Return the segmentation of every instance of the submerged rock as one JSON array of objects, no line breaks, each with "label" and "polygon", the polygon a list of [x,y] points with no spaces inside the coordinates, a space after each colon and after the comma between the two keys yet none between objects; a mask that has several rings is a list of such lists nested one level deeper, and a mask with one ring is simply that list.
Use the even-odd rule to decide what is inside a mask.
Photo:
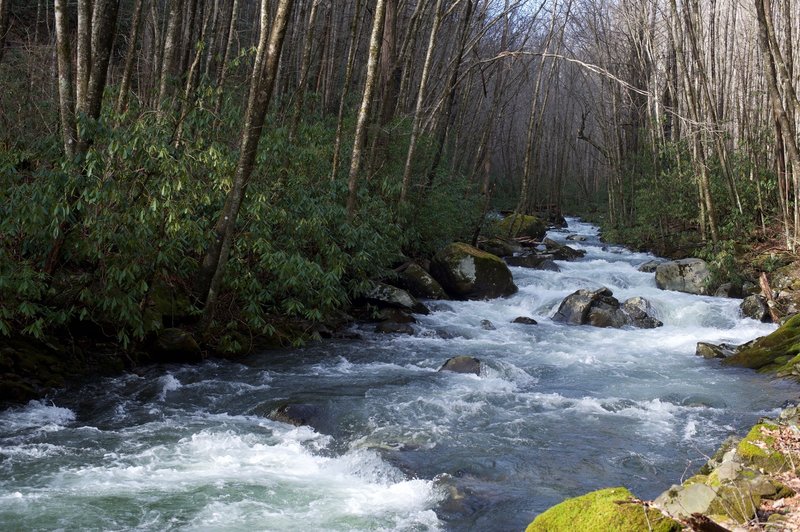
[{"label": "submerged rock", "polygon": [[692,258],[687,258],[660,264],[656,269],[656,281],[657,287],[663,290],[670,290],[699,295],[708,295],[708,283],[711,275],[706,262],[700,259]]},{"label": "submerged rock", "polygon": [[399,334],[414,335],[414,328],[408,323],[400,323],[393,321],[383,321],[376,326],[375,332],[383,334]]},{"label": "submerged rock", "polygon": [[537,325],[538,323],[535,319],[528,317],[521,316],[516,318],[511,323],[530,325]]},{"label": "submerged rock", "polygon": [[366,294],[365,299],[370,303],[382,308],[396,308],[419,314],[429,314],[429,309],[404,290],[393,286],[382,283],[375,283],[372,289]]},{"label": "submerged rock", "polygon": [[600,490],[567,500],[549,509],[540,515],[526,528],[526,532],[609,531],[636,531],[675,532],[683,529],[681,524],[655,509],[644,506],[641,502],[635,501],[633,494],[623,487]]},{"label": "submerged rock", "polygon": [[480,323],[482,329],[490,331],[496,330],[496,328],[494,325],[491,321],[487,319],[483,319]]},{"label": "submerged rock", "polygon": [[641,264],[638,268],[638,272],[650,273],[654,273],[659,265],[661,261],[651,260]]},{"label": "submerged rock", "polygon": [[448,359],[439,370],[441,372],[452,372],[466,374],[474,374],[480,376],[481,372],[481,363],[479,359],[469,356],[459,356]]},{"label": "submerged rock", "polygon": [[568,236],[567,235],[566,239],[572,241],[580,242],[584,242],[588,240],[588,237],[581,235],[576,234],[572,234]]},{"label": "submerged rock", "polygon": [[156,356],[154,362],[175,362],[182,363],[201,362],[203,358],[200,347],[192,335],[186,331],[176,328],[166,328],[158,332],[157,336],[152,348]]},{"label": "submerged rock", "polygon": [[641,328],[652,328],[664,325],[652,316],[652,308],[648,301],[640,297],[628,299],[623,305],[613,297],[613,293],[606,287],[595,290],[580,289],[563,300],[557,312],[553,317],[553,321],[576,325],[588,324],[593,326],[619,328],[626,326],[631,326]]},{"label": "submerged rock", "polygon": [[281,422],[291,424],[296,426],[313,425],[316,419],[320,418],[321,410],[317,405],[302,403],[295,404],[285,404],[279,407],[270,413],[270,419]]},{"label": "submerged rock", "polygon": [[415,263],[411,263],[399,273],[398,281],[398,285],[409,292],[413,296],[419,298],[437,300],[448,299],[447,294],[438,282],[424,269],[419,265]]},{"label": "submerged rock", "polygon": [[513,281],[512,274],[503,260],[498,257],[463,243],[454,243],[447,246],[436,254],[431,263],[431,272],[435,278],[449,294],[455,298],[477,300],[508,296],[517,292],[517,287]]}]

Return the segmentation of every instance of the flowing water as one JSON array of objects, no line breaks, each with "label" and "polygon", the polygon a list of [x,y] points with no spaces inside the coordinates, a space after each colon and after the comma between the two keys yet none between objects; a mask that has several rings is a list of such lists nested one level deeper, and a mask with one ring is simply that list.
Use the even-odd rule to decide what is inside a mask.
[{"label": "flowing water", "polygon": [[[649,498],[694,472],[727,435],[744,432],[759,416],[777,413],[777,407],[797,397],[795,385],[695,357],[696,341],[745,342],[774,328],[738,316],[738,301],[659,291],[651,274],[637,272],[638,265],[654,257],[601,244],[594,227],[571,219],[569,231],[589,238],[572,246],[588,250],[585,260],[560,264],[561,273],[511,268],[521,291],[511,298],[482,302],[431,302],[432,314],[420,318],[413,336],[381,336],[362,326],[363,341],[328,341],[304,349],[259,354],[241,363],[215,361],[196,366],[161,366],[63,391],[47,399],[0,413],[0,528],[7,530],[165,530],[520,530],[538,513],[561,500],[600,487],[626,485],[642,498]],[[549,319],[565,296],[579,288],[609,287],[620,300],[636,295],[650,299],[665,327],[651,330],[615,330],[558,324]],[[322,411],[313,428],[284,425],[266,418],[272,409],[285,402],[312,403]],[[446,358],[461,354],[478,356],[485,364],[482,376],[436,372]],[[540,325],[511,324],[517,316],[533,316]],[[549,235],[563,242],[567,231]],[[481,321],[490,320],[495,330],[487,330]]]}]

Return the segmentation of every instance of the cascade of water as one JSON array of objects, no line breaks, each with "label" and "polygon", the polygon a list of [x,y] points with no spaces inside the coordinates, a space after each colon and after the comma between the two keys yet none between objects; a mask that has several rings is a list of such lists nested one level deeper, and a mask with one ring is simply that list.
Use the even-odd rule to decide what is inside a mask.
[{"label": "cascade of water", "polygon": [[[296,351],[255,355],[245,364],[217,361],[194,367],[148,367],[143,376],[126,375],[55,395],[51,400],[0,412],[0,522],[7,529],[103,528],[204,528],[344,530],[520,530],[537,513],[566,497],[600,487],[625,484],[641,497],[652,497],[698,465],[730,433],[739,431],[795,395],[792,386],[748,371],[720,367],[693,355],[696,341],[744,342],[773,328],[738,316],[738,301],[659,291],[651,274],[637,272],[638,265],[655,257],[600,243],[594,226],[570,220],[569,232],[586,236],[585,242],[565,242],[588,251],[584,260],[560,263],[561,273],[512,268],[520,292],[511,298],[481,302],[435,302],[431,315],[420,317],[413,336],[384,336],[363,327],[364,340],[327,342]],[[549,320],[563,298],[578,288],[609,287],[619,299],[642,295],[651,301],[664,327],[648,330],[604,329],[555,323]],[[285,401],[313,403],[321,413],[313,428],[289,426],[266,419],[270,410]],[[484,362],[481,376],[437,373],[446,358],[463,354],[475,356]],[[538,325],[511,324],[518,315],[536,318]],[[567,232],[551,232],[551,237],[564,243]]]}]

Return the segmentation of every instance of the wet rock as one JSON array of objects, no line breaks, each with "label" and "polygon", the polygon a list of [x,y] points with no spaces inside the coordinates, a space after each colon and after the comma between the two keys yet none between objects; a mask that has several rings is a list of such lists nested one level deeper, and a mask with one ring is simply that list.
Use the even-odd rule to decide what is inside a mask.
[{"label": "wet rock", "polygon": [[651,260],[641,264],[638,268],[638,272],[651,273],[655,273],[656,270],[660,263],[660,262],[655,260]]},{"label": "wet rock", "polygon": [[708,295],[708,283],[710,279],[710,272],[706,262],[700,259],[692,258],[688,258],[659,264],[656,270],[656,281],[657,287],[663,290],[670,290],[699,295]]},{"label": "wet rock", "polygon": [[528,317],[521,316],[516,318],[511,323],[530,325],[537,325],[538,323],[535,319]]},{"label": "wet rock", "polygon": [[567,500],[549,509],[540,515],[527,527],[526,532],[548,532],[580,530],[593,531],[638,531],[677,532],[683,529],[681,524],[671,519],[655,509],[633,502],[635,498],[631,492],[623,487],[605,489]]},{"label": "wet rock", "polygon": [[496,328],[493,323],[489,320],[487,319],[483,319],[485,320],[481,320],[480,324],[482,329],[492,331],[492,330],[496,330]]},{"label": "wet rock", "polygon": [[653,317],[654,310],[650,302],[644,298],[640,297],[631,297],[622,304],[622,309],[627,315],[630,321],[630,325],[639,328],[643,328],[647,329],[660,327],[664,324],[661,321]]},{"label": "wet rock", "polygon": [[776,373],[783,376],[788,376],[796,374],[800,360],[800,315],[795,315],[775,331],[768,335],[743,346],[733,355],[724,360],[722,364],[755,369],[761,369]]},{"label": "wet rock", "polygon": [[415,263],[411,263],[399,273],[397,286],[406,290],[413,296],[418,298],[436,300],[448,299],[447,294],[438,282],[424,269],[419,265]]},{"label": "wet rock", "polygon": [[517,287],[513,281],[512,274],[503,260],[498,257],[463,243],[453,243],[438,252],[432,260],[431,272],[434,277],[442,286],[448,294],[458,299],[478,300],[509,296],[517,292]]},{"label": "wet rock", "polygon": [[562,260],[569,261],[578,259],[583,257],[586,255],[586,251],[582,250],[578,250],[565,245],[563,245],[551,239],[547,238],[543,241],[548,253],[552,255],[555,260]]},{"label": "wet rock", "polygon": [[544,222],[539,218],[535,216],[527,215],[512,214],[495,223],[496,230],[501,236],[509,238],[524,237],[532,238],[536,240],[541,240],[546,233],[547,228]]},{"label": "wet rock", "polygon": [[626,326],[632,326],[640,328],[654,328],[663,324],[651,315],[652,309],[648,301],[642,298],[631,298],[622,305],[608,288],[603,287],[597,290],[580,289],[563,300],[556,314],[552,317],[553,321],[576,325],[588,324],[593,326],[619,328]]},{"label": "wet rock", "polygon": [[416,318],[402,310],[394,308],[388,308],[384,309],[381,309],[377,314],[378,321],[385,321],[397,323],[417,323]]},{"label": "wet rock", "polygon": [[522,246],[517,242],[509,238],[495,237],[479,242],[478,248],[499,257],[508,257],[512,256],[516,253],[522,251]]},{"label": "wet rock", "polygon": [[321,410],[317,405],[302,403],[296,404],[285,404],[279,407],[270,413],[270,419],[280,422],[291,424],[295,426],[302,426],[309,425],[313,426],[316,420],[320,418],[321,414]]},{"label": "wet rock", "polygon": [[566,239],[570,241],[583,242],[587,241],[588,239],[589,238],[583,235],[572,234],[566,237]]},{"label": "wet rock", "polygon": [[459,356],[448,359],[439,370],[441,372],[452,372],[466,374],[474,374],[480,376],[481,370],[481,363],[479,359],[468,356]]},{"label": "wet rock", "polygon": [[365,298],[368,302],[381,308],[396,308],[419,314],[429,314],[429,309],[404,290],[393,286],[382,283],[375,283],[372,289],[366,294]]},{"label": "wet rock", "polygon": [[739,299],[743,297],[742,292],[742,286],[731,282],[722,284],[718,287],[714,294],[715,297],[730,298],[737,298]]},{"label": "wet rock", "polygon": [[698,342],[696,348],[696,356],[700,356],[706,359],[724,359],[732,355],[736,352],[737,346],[733,346],[729,344],[716,344],[704,342]]},{"label": "wet rock", "polygon": [[159,331],[155,340],[152,350],[156,356],[153,362],[169,362],[186,363],[201,362],[203,358],[200,347],[194,338],[189,332],[176,328],[167,328]]},{"label": "wet rock", "polygon": [[376,327],[375,332],[383,334],[399,334],[414,335],[414,328],[408,323],[399,323],[392,321],[385,321],[380,323]]},{"label": "wet rock", "polygon": [[522,267],[546,271],[552,271],[559,272],[560,270],[559,266],[553,261],[553,256],[548,254],[542,254],[530,253],[528,254],[506,258],[506,262],[509,266]]},{"label": "wet rock", "polygon": [[743,300],[739,307],[743,316],[766,323],[772,322],[772,320],[767,303],[763,296],[757,295],[750,295]]}]

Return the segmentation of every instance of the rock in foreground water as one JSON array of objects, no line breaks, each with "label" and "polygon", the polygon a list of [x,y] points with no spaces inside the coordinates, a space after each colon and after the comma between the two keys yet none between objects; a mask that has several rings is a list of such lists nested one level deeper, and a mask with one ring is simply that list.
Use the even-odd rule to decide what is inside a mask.
[{"label": "rock in foreground water", "polygon": [[439,370],[441,372],[450,372],[466,374],[474,374],[480,376],[481,372],[481,363],[479,359],[468,356],[457,356],[447,360]]},{"label": "rock in foreground water", "polygon": [[652,316],[653,310],[649,302],[643,298],[632,298],[621,304],[613,295],[612,291],[604,287],[596,290],[580,289],[563,300],[558,310],[552,319],[557,322],[562,322],[573,325],[591,325],[597,327],[603,327],[620,328],[626,326],[631,326],[639,328],[654,328],[664,324]]},{"label": "rock in foreground water", "polygon": [[657,266],[656,271],[656,283],[659,289],[670,290],[699,295],[708,295],[708,283],[710,279],[710,272],[706,262],[700,259],[691,258],[663,263]]}]

